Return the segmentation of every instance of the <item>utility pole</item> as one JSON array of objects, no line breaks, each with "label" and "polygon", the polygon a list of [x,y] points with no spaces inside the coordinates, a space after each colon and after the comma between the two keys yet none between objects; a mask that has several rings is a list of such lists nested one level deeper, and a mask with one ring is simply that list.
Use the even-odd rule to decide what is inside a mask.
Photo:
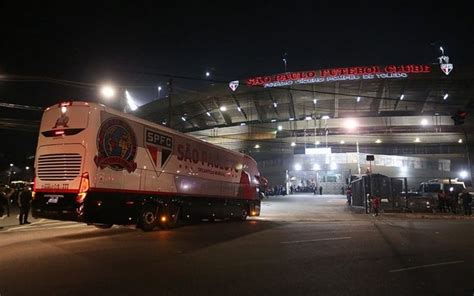
[{"label": "utility pole", "polygon": [[167,85],[168,87],[168,105],[169,103],[168,110],[168,127],[172,128],[172,119],[173,115],[172,106],[172,85],[173,81],[172,78],[170,78]]}]

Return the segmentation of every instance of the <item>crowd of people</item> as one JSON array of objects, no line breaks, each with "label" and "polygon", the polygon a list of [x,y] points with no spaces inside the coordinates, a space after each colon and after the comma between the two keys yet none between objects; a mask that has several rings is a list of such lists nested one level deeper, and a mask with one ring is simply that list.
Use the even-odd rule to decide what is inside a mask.
[{"label": "crowd of people", "polygon": [[18,215],[20,225],[26,224],[30,224],[28,217],[30,209],[32,198],[32,191],[30,187],[23,187],[15,189],[10,187],[7,187],[0,191],[0,218],[10,217],[10,211],[12,207],[18,206],[19,212],[19,217]]},{"label": "crowd of people", "polygon": [[438,193],[438,208],[439,212],[450,212],[456,214],[460,212],[459,205],[459,201],[462,201],[464,215],[472,215],[472,210],[471,205],[472,201],[472,197],[467,189],[463,189],[461,193],[450,192],[446,192],[441,189]]}]

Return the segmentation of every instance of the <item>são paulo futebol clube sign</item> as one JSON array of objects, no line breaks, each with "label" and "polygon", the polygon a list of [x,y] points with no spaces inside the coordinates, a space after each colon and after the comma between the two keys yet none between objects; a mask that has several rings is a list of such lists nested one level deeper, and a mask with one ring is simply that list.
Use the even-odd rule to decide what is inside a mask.
[{"label": "s\u00e3o paulo futebol clube sign", "polygon": [[[409,64],[405,65],[369,66],[331,68],[327,69],[291,72],[263,76],[259,76],[246,79],[243,84],[249,86],[272,87],[287,86],[292,85],[318,83],[339,81],[356,80],[389,79],[402,79],[407,78],[412,75],[421,75],[431,73],[433,68],[429,65],[419,64]],[[239,80],[234,80],[229,83],[230,88],[235,91],[239,85]],[[450,65],[449,71],[445,71],[440,61],[441,69],[447,76],[454,66]]]}]

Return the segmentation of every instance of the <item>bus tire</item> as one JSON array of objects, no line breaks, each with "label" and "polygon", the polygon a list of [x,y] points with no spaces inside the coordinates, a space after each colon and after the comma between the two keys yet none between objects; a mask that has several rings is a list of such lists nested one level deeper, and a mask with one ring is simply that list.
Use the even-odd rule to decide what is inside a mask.
[{"label": "bus tire", "polygon": [[144,205],[142,209],[140,214],[140,218],[139,227],[144,231],[151,231],[157,226],[158,222],[157,207],[152,205]]},{"label": "bus tire", "polygon": [[246,220],[248,216],[248,212],[246,208],[242,208],[240,213],[239,220],[240,221],[246,221]]}]

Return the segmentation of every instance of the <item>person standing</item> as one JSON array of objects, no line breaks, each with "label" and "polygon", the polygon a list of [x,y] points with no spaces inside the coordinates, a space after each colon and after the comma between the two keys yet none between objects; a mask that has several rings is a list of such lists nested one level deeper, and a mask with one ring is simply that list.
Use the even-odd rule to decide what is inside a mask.
[{"label": "person standing", "polygon": [[350,207],[352,199],[352,194],[351,187],[348,187],[346,192],[347,202]]},{"label": "person standing", "polygon": [[20,209],[19,222],[20,225],[27,224],[31,224],[28,220],[28,215],[29,213],[32,196],[31,188],[27,187],[26,187],[19,193],[18,204]]},{"label": "person standing", "polygon": [[467,189],[463,189],[463,190],[460,196],[462,199],[463,203],[464,215],[472,216],[472,211],[471,207],[472,197],[468,191]]},{"label": "person standing", "polygon": [[378,216],[379,214],[379,210],[381,202],[381,201],[380,197],[374,196],[373,195],[372,201],[372,205],[374,212],[374,216]]},{"label": "person standing", "polygon": [[446,208],[446,195],[444,191],[443,190],[439,190],[438,195],[438,208],[439,212],[444,212]]}]

